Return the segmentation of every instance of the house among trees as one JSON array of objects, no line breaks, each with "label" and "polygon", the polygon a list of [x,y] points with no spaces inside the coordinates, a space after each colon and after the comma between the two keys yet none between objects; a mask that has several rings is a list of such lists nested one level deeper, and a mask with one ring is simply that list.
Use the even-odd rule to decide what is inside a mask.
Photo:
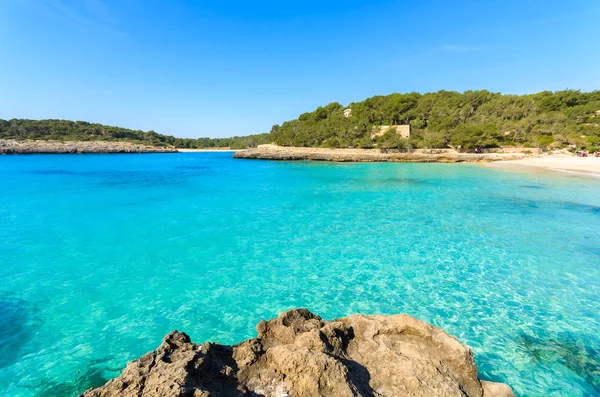
[{"label": "house among trees", "polygon": [[591,152],[600,149],[600,109],[600,90],[588,93],[571,90],[552,92],[548,91],[529,95],[505,95],[483,91],[454,92],[445,91],[423,94],[414,93],[402,94],[396,93],[384,96],[375,96],[346,106],[335,102],[301,114],[298,118],[272,127],[270,140],[282,146],[361,148],[443,148],[460,147],[466,150],[478,148],[492,148],[508,145],[533,148],[550,146],[569,149],[571,144]]},{"label": "house among trees", "polygon": [[410,125],[399,125],[377,126],[373,126],[371,134],[371,139],[377,138],[382,136],[392,129],[395,129],[396,134],[400,135],[403,138],[408,139],[410,136]]}]

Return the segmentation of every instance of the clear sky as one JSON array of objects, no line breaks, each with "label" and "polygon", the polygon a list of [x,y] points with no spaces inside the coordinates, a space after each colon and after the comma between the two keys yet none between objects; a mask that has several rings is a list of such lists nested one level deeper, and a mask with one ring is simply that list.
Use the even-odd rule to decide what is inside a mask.
[{"label": "clear sky", "polygon": [[375,95],[396,92],[484,89],[506,93],[525,93],[570,88],[588,91],[600,89],[600,0],[579,0],[373,1],[337,0],[270,1],[96,0],[0,0],[0,118],[58,118],[89,121],[186,137],[243,135],[269,131],[271,126],[333,101],[345,104]]}]

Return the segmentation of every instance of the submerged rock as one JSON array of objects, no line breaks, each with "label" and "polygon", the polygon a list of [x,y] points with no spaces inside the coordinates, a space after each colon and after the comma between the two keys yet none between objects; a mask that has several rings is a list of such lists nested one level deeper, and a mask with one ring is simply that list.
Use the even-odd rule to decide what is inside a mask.
[{"label": "submerged rock", "polygon": [[85,397],[125,396],[191,396],[198,397],[221,396],[307,397],[318,396],[347,397],[356,396],[410,396],[515,397],[509,385],[480,381],[471,349],[440,329],[406,315],[384,316],[355,315],[331,321],[324,321],[304,308],[282,313],[274,320],[257,324],[258,337],[233,346],[225,346],[214,343],[194,344],[186,334],[174,331],[167,335],[159,348],[128,364],[121,375],[100,388],[87,391]]}]

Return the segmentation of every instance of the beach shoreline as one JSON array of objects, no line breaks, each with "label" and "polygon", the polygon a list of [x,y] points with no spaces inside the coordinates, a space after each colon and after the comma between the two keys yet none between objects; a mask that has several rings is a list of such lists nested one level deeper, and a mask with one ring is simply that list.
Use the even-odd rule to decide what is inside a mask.
[{"label": "beach shoreline", "polygon": [[286,147],[269,144],[242,150],[226,148],[190,149],[178,148],[166,148],[121,141],[114,142],[100,141],[21,141],[9,146],[0,147],[0,154],[83,154],[136,153],[232,153],[235,159],[253,159],[283,161],[297,161],[368,162],[463,163],[477,163],[484,166],[508,171],[531,170],[540,170],[600,177],[600,158],[574,156],[567,152],[541,153],[535,149],[524,148],[510,151],[486,153],[462,153],[452,149],[418,149],[405,152],[399,150],[318,148],[304,147]]},{"label": "beach shoreline", "polygon": [[506,170],[515,170],[534,169],[558,172],[581,174],[600,177],[600,157],[581,157],[573,155],[565,151],[546,153],[542,153],[537,149],[525,148],[502,152],[480,153],[464,153],[451,149],[420,149],[404,152],[397,150],[359,149],[342,149],[295,147],[285,147],[274,145],[260,145],[260,147],[238,151],[234,154],[234,158],[286,161],[298,161],[303,160],[341,162],[383,162],[450,163],[477,163],[487,167]]},{"label": "beach shoreline", "polygon": [[521,160],[509,160],[491,164],[486,164],[486,166],[499,169],[512,170],[534,169],[551,171],[565,173],[569,173],[600,177],[600,158],[596,157],[581,157],[563,154],[555,155],[551,154],[543,156],[520,159]]}]

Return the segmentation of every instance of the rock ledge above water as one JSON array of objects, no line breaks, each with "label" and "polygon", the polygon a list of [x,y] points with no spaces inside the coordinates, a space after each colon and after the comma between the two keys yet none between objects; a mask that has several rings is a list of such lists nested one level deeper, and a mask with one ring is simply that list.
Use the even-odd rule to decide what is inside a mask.
[{"label": "rock ledge above water", "polygon": [[99,154],[122,153],[176,153],[177,149],[160,147],[136,143],[120,141],[54,141],[34,140],[26,141],[0,140],[0,154],[79,154],[90,153]]},{"label": "rock ledge above water", "polygon": [[384,316],[355,315],[331,321],[325,321],[304,308],[281,313],[276,319],[257,324],[258,338],[247,340],[235,346],[225,346],[214,343],[194,344],[186,334],[174,331],[167,335],[159,348],[128,364],[123,373],[100,388],[87,391],[85,397],[131,396],[182,396],[205,397],[211,396],[298,397],[329,396],[342,397],[359,396],[386,397],[397,396],[515,397],[509,385],[480,381],[471,349],[440,329],[406,315]]},{"label": "rock ledge above water", "polygon": [[471,162],[492,162],[508,160],[521,160],[526,157],[526,153],[487,153],[483,154],[467,153],[461,153],[451,149],[418,149],[405,152],[391,149],[338,149],[303,147],[285,147],[269,144],[254,148],[236,151],[233,158],[248,159],[259,159],[289,161],[298,160],[328,161],[337,162],[416,162],[427,163],[431,162],[446,163]]}]

